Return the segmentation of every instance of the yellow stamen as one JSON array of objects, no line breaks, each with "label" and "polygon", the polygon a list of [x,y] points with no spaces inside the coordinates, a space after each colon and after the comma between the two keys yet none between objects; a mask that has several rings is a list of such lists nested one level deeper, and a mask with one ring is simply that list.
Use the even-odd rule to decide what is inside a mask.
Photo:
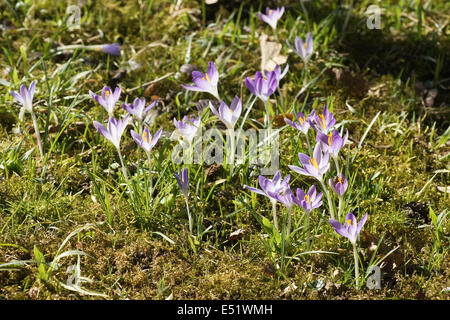
[{"label": "yellow stamen", "polygon": [[143,136],[142,136],[144,140],[148,143],[150,143],[152,139],[151,140],[151,137],[149,141],[148,132],[146,131],[144,131]]},{"label": "yellow stamen", "polygon": [[313,166],[318,170],[319,169],[318,164],[315,158],[311,158],[310,161]]},{"label": "yellow stamen", "polygon": [[272,14],[273,10],[269,10],[268,16],[269,15],[270,16]]},{"label": "yellow stamen", "polygon": [[105,98],[107,98],[110,93],[109,91],[105,91]]},{"label": "yellow stamen", "polygon": [[310,204],[311,204],[310,200],[310,196],[309,195],[305,195],[304,198],[304,200],[308,202]]},{"label": "yellow stamen", "polygon": [[332,144],[332,134],[331,132],[328,136],[328,143],[330,147]]},{"label": "yellow stamen", "polygon": [[338,180],[340,184],[343,184],[342,179],[341,177],[338,177]]},{"label": "yellow stamen", "polygon": [[352,225],[352,221],[353,220],[349,219],[347,221],[348,226],[351,226]]},{"label": "yellow stamen", "polygon": [[205,76],[201,78],[204,80],[207,80],[208,82],[212,82],[211,81],[208,75],[208,74],[205,74]]},{"label": "yellow stamen", "polygon": [[326,128],[326,124],[325,119],[323,115],[324,114],[319,114],[319,116],[322,120],[322,127],[325,128]]},{"label": "yellow stamen", "polygon": [[304,122],[304,119],[300,117],[301,118],[298,118],[299,121],[302,126]]},{"label": "yellow stamen", "polygon": [[303,45],[305,50],[307,47],[307,43],[304,43]]}]

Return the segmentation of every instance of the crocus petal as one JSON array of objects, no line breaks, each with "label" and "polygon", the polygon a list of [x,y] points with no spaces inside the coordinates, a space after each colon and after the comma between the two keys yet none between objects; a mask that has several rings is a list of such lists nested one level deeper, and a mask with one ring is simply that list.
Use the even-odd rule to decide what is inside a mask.
[{"label": "crocus petal", "polygon": [[306,39],[306,55],[309,56],[313,53],[313,39],[311,33],[312,32],[308,32]]},{"label": "crocus petal", "polygon": [[23,106],[25,102],[24,100],[20,94],[16,92],[11,90],[10,93],[13,98],[13,100],[22,104]]},{"label": "crocus petal", "polygon": [[160,128],[154,135],[152,138],[151,145],[150,143],[150,148],[153,148],[156,144],[160,138],[162,134],[163,128]]},{"label": "crocus petal", "polygon": [[300,174],[308,176],[311,176],[311,174],[307,172],[307,171],[302,168],[298,167],[299,166],[288,165],[289,168],[293,171]]},{"label": "crocus petal", "polygon": [[96,121],[93,121],[93,123],[95,127],[101,135],[102,135],[107,139],[111,141],[112,141],[112,137],[110,133],[104,125]]},{"label": "crocus petal", "polygon": [[143,148],[142,140],[143,140],[141,136],[136,132],[134,130],[130,130],[130,133],[132,137],[138,146]]},{"label": "crocus petal", "polygon": [[266,196],[264,195],[266,195],[262,190],[246,185],[244,185],[244,188],[246,188],[252,192],[254,192],[258,194]]},{"label": "crocus petal", "polygon": [[366,221],[368,217],[368,213],[366,213],[360,221],[357,226],[356,234],[358,235],[360,232]]},{"label": "crocus petal", "polygon": [[329,219],[329,221],[332,226],[337,233],[342,236],[350,239],[351,237],[351,236],[348,232],[346,228],[338,221],[333,219]]}]

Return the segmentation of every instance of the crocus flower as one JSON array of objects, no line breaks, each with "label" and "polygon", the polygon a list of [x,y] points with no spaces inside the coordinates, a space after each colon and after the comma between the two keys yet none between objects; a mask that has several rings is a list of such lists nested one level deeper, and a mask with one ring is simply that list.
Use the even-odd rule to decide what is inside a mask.
[{"label": "crocus flower", "polygon": [[181,191],[186,198],[188,197],[188,181],[189,183],[188,176],[188,168],[184,168],[183,170],[178,173],[174,173],[176,179]]},{"label": "crocus flower", "polygon": [[106,127],[102,124],[96,121],[93,122],[94,125],[99,132],[108,140],[120,151],[120,143],[121,137],[128,124],[129,114],[123,118],[117,120],[113,117],[110,118]]},{"label": "crocus flower", "polygon": [[91,91],[89,91],[90,96],[98,103],[104,107],[108,113],[110,118],[113,117],[113,114],[115,106],[120,97],[121,92],[121,88],[120,86],[115,88],[114,92],[107,86],[105,86],[102,90],[102,92],[100,96],[96,94]]},{"label": "crocus flower", "polygon": [[310,118],[310,123],[313,128],[323,133],[328,134],[332,129],[336,122],[336,121],[332,113],[330,113],[327,107],[328,106],[325,106],[322,114],[318,114],[314,113]]},{"label": "crocus flower", "polygon": [[294,128],[302,132],[303,132],[306,136],[310,127],[310,124],[308,120],[302,112],[298,112],[296,116],[296,121],[292,121],[286,118],[284,119],[286,122],[287,123]]},{"label": "crocus flower", "polygon": [[97,49],[97,51],[99,51],[112,55],[116,56],[120,56],[120,51],[121,47],[120,43],[115,43],[111,44],[107,44],[99,45]]},{"label": "crocus flower", "polygon": [[132,104],[127,104],[123,103],[122,106],[126,111],[136,117],[136,120],[137,118],[139,122],[141,122],[145,119],[147,114],[155,105],[157,101],[156,100],[151,103],[148,107],[145,107],[146,100],[143,97],[142,99],[136,98]]},{"label": "crocus flower", "polygon": [[[275,71],[277,82],[279,85],[280,80],[286,75],[289,69],[289,65],[287,63],[286,66],[282,72],[281,69],[281,68],[278,64],[273,71]],[[264,73],[265,77],[267,78],[270,76],[270,72],[272,71],[265,70]]]},{"label": "crocus flower", "polygon": [[274,193],[270,191],[267,192],[269,192],[269,196],[272,197],[283,204],[289,209],[295,204],[294,199],[294,197],[293,193],[290,188],[288,188],[278,193]]},{"label": "crocus flower", "polygon": [[294,196],[293,200],[296,204],[300,206],[304,211],[308,213],[322,205],[322,192],[321,192],[317,194],[315,185],[312,185],[309,189],[307,193],[304,193],[303,189],[297,188],[296,193],[296,199]]},{"label": "crocus flower", "polygon": [[333,219],[329,219],[330,223],[336,232],[340,235],[349,239],[352,244],[355,244],[358,236],[361,230],[367,219],[368,215],[367,212],[358,224],[356,218],[353,214],[349,212],[346,217],[343,225],[338,221]]},{"label": "crocus flower", "polygon": [[328,150],[324,155],[318,142],[314,148],[313,157],[307,155],[299,152],[298,156],[300,161],[303,166],[303,169],[297,166],[289,165],[290,169],[300,174],[313,177],[322,182],[322,178],[324,173],[328,170],[330,166],[329,159],[329,154]]},{"label": "crocus flower", "polygon": [[19,102],[24,110],[24,111],[33,112],[33,100],[34,92],[36,88],[36,81],[32,81],[28,90],[25,85],[21,85],[20,88],[20,93],[11,90],[9,92],[13,98],[14,102]]},{"label": "crocus flower", "polygon": [[268,24],[269,24],[275,31],[278,20],[280,19],[284,12],[285,8],[281,6],[281,8],[272,9],[268,8],[266,8],[266,14],[260,13],[256,14],[260,19]]},{"label": "crocus flower", "polygon": [[120,51],[121,47],[120,43],[113,43],[111,44],[89,45],[73,45],[61,46],[57,48],[58,51],[62,51],[73,50],[77,49],[94,51],[103,52],[112,55],[116,56],[120,56]]},{"label": "crocus flower", "polygon": [[190,85],[181,85],[186,89],[192,91],[208,92],[213,95],[216,99],[220,99],[218,94],[217,85],[218,87],[219,74],[213,62],[208,62],[207,72],[204,74],[198,71],[193,71],[192,74],[193,81],[195,85],[194,86]]},{"label": "crocus flower", "polygon": [[295,43],[295,50],[291,45],[287,40],[287,42],[288,46],[302,58],[305,64],[307,64],[313,52],[313,39],[311,34],[310,31],[307,35],[305,44],[299,36],[296,36],[294,43]]},{"label": "crocus flower", "polygon": [[340,174],[339,176],[334,179],[329,178],[329,183],[330,187],[334,190],[336,194],[340,197],[344,194],[347,189],[348,185],[348,181],[343,174]]},{"label": "crocus flower", "polygon": [[290,177],[289,173],[282,181],[280,171],[277,171],[272,180],[265,178],[264,176],[260,175],[258,179],[259,185],[261,189],[259,189],[245,185],[243,186],[251,191],[261,195],[267,196],[273,201],[279,200],[276,197],[277,194],[283,194],[286,190],[290,189],[288,182],[289,182]]},{"label": "crocus flower", "polygon": [[233,129],[241,113],[242,109],[242,103],[238,96],[235,96],[229,108],[222,100],[218,110],[209,102],[209,106],[212,112],[225,124],[228,129]]},{"label": "crocus flower", "polygon": [[152,149],[156,144],[161,136],[162,132],[162,128],[161,128],[152,136],[147,127],[144,130],[142,135],[139,134],[133,130],[131,130],[131,135],[138,146],[139,146],[144,149],[144,151],[148,154],[150,153]]},{"label": "crocus flower", "polygon": [[339,152],[346,142],[348,138],[348,129],[344,138],[342,138],[338,131],[334,130],[327,135],[319,131],[317,131],[316,140],[321,144],[322,150],[327,151],[329,152],[332,157],[337,158]]},{"label": "crocus flower", "polygon": [[41,139],[36,115],[33,111],[33,99],[36,85],[36,81],[32,81],[28,89],[25,85],[21,85],[20,89],[20,93],[11,90],[10,93],[13,98],[14,102],[19,102],[22,106],[19,113],[19,120],[23,122],[24,114],[25,112],[29,112],[32,118],[35,131],[37,138],[37,142],[39,151],[42,158],[44,154],[44,151]]},{"label": "crocus flower", "polygon": [[254,94],[259,98],[265,103],[266,103],[269,98],[275,91],[278,85],[277,74],[275,71],[271,71],[266,79],[258,70],[255,75],[255,79],[253,80],[248,77],[245,79],[245,83],[250,92]]},{"label": "crocus flower", "polygon": [[184,139],[186,139],[189,144],[191,143],[198,130],[200,127],[201,123],[201,119],[200,114],[198,118],[197,118],[185,116],[182,120],[176,120],[174,117],[174,124],[177,129],[175,133],[174,133],[176,137],[180,137],[180,136]]}]

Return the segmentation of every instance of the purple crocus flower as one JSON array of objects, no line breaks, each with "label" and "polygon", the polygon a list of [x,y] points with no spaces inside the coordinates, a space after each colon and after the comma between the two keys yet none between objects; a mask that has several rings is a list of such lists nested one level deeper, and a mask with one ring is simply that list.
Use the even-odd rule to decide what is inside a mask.
[{"label": "purple crocus flower", "polygon": [[229,108],[222,100],[218,111],[210,102],[209,106],[212,112],[225,124],[228,129],[233,129],[241,113],[242,109],[242,103],[239,97],[235,96]]},{"label": "purple crocus flower", "polygon": [[261,195],[267,196],[273,201],[277,201],[276,195],[284,194],[290,188],[288,183],[290,178],[289,173],[282,181],[280,171],[277,171],[272,180],[268,179],[261,175],[260,175],[258,179],[259,185],[261,189],[259,189],[245,185],[243,186],[251,191]]},{"label": "purple crocus flower", "polygon": [[11,90],[10,93],[13,98],[14,101],[21,103],[24,110],[25,111],[27,111],[31,113],[33,110],[33,99],[36,85],[36,81],[32,81],[28,89],[25,85],[21,85],[20,89],[20,93]]},{"label": "purple crocus flower", "polygon": [[307,35],[305,44],[299,36],[296,36],[294,43],[295,43],[295,50],[291,45],[287,40],[287,42],[288,46],[302,58],[305,64],[307,64],[313,52],[313,39],[311,34],[310,31]]},{"label": "purple crocus flower", "polygon": [[157,101],[157,100],[153,101],[148,107],[145,107],[146,100],[143,97],[142,99],[136,98],[132,104],[127,104],[123,103],[122,106],[127,112],[131,114],[137,118],[139,122],[142,122],[145,118],[147,114],[155,105]]},{"label": "purple crocus flower", "polygon": [[199,114],[198,118],[185,116],[182,120],[176,120],[176,118],[174,118],[174,124],[177,129],[175,133],[176,138],[177,137],[182,137],[188,141],[188,143],[191,143],[199,128],[200,128],[201,122],[201,118]]},{"label": "purple crocus flower", "polygon": [[255,79],[253,80],[248,77],[245,79],[245,83],[250,92],[254,94],[259,98],[265,103],[266,103],[269,98],[275,91],[278,85],[277,74],[275,71],[271,71],[268,75],[267,79],[258,71],[255,75]]},{"label": "purple crocus flower", "polygon": [[285,8],[281,6],[281,8],[272,9],[268,8],[266,8],[266,14],[260,13],[256,14],[260,19],[268,24],[269,24],[275,31],[278,20],[280,19],[284,12]]},{"label": "purple crocus flower", "polygon": [[274,193],[269,191],[269,196],[275,199],[283,204],[289,209],[295,204],[294,195],[290,188],[286,188],[288,189],[283,190],[279,193]]},{"label": "purple crocus flower", "polygon": [[188,175],[188,168],[184,168],[183,170],[178,173],[174,173],[175,177],[180,188],[180,189],[185,197],[186,199],[188,196],[188,182],[189,184]]},{"label": "purple crocus flower", "polygon": [[310,123],[313,128],[323,133],[328,134],[336,123],[336,119],[334,118],[333,114],[329,112],[327,106],[325,106],[322,114],[317,114],[314,112],[310,118]]},{"label": "purple crocus flower", "polygon": [[[279,84],[280,80],[286,75],[289,69],[289,65],[287,63],[286,66],[282,72],[281,69],[281,68],[278,64],[273,71],[275,72],[277,80],[278,85]],[[270,72],[272,71],[265,70],[264,73],[265,77],[267,78],[270,76]]]},{"label": "purple crocus flower", "polygon": [[120,43],[114,43],[110,44],[107,44],[99,45],[97,50],[108,54],[116,56],[120,56],[120,51],[121,47]]},{"label": "purple crocus flower", "polygon": [[296,193],[297,197],[293,197],[293,201],[301,207],[306,213],[310,213],[312,210],[317,208],[321,206],[322,204],[322,192],[321,192],[317,194],[316,188],[313,184],[309,189],[307,193],[304,193],[303,189],[297,188]]},{"label": "purple crocus flower", "polygon": [[104,107],[108,113],[110,118],[113,117],[114,108],[116,104],[120,97],[121,92],[121,88],[120,86],[115,88],[114,92],[113,93],[109,86],[105,86],[102,90],[102,92],[100,96],[96,94],[91,91],[89,91],[90,96],[98,103]]},{"label": "purple crocus flower", "polygon": [[322,182],[322,178],[324,173],[328,170],[330,166],[329,159],[329,154],[328,150],[324,155],[318,142],[314,148],[313,157],[307,155],[299,152],[298,156],[300,161],[303,166],[303,169],[297,166],[289,165],[290,169],[300,174],[313,177]]},{"label": "purple crocus flower", "polygon": [[337,158],[339,152],[346,142],[348,138],[348,129],[344,138],[342,138],[338,131],[334,130],[327,135],[319,131],[317,131],[317,133],[316,138],[317,142],[321,144],[322,150],[327,151],[329,152],[332,157]]},{"label": "purple crocus flower", "polygon": [[348,181],[343,174],[340,174],[339,176],[334,179],[329,178],[329,184],[330,186],[335,192],[341,198],[347,189],[348,185]]},{"label": "purple crocus flower", "polygon": [[356,218],[353,214],[349,212],[346,217],[343,225],[338,221],[333,219],[329,219],[330,223],[336,232],[340,235],[349,239],[352,244],[355,245],[358,236],[361,230],[367,219],[368,215],[367,212],[358,224]]},{"label": "purple crocus flower", "polygon": [[216,99],[220,100],[217,87],[218,86],[219,74],[213,62],[208,62],[207,72],[204,74],[198,71],[193,71],[192,74],[193,81],[195,85],[194,86],[190,85],[182,85],[182,87],[188,90],[193,91],[207,92],[213,95]]},{"label": "purple crocus flower", "polygon": [[287,123],[294,128],[302,132],[303,132],[306,136],[310,127],[310,124],[308,120],[302,112],[301,111],[297,113],[296,117],[296,121],[292,121],[286,118],[284,119],[286,122]]},{"label": "purple crocus flower", "polygon": [[118,120],[113,117],[110,118],[106,127],[102,124],[96,121],[93,122],[96,129],[120,151],[120,140],[122,135],[128,124],[129,114],[123,118]]},{"label": "purple crocus flower", "polygon": [[148,154],[150,153],[152,149],[156,144],[161,136],[162,132],[162,128],[161,128],[152,136],[147,126],[144,130],[142,135],[140,135],[136,132],[133,130],[131,130],[131,135],[138,146],[139,146],[144,149],[144,151]]}]

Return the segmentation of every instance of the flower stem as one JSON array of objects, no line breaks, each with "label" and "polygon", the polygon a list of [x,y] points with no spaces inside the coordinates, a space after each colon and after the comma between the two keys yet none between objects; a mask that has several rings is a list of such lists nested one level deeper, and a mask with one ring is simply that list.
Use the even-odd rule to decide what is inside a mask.
[{"label": "flower stem", "polygon": [[151,156],[149,151],[147,154],[148,159],[149,175],[150,184],[149,191],[150,199],[152,199],[153,187],[152,175],[152,171]]},{"label": "flower stem", "polygon": [[334,161],[337,173],[337,175],[340,175],[341,171],[340,173],[340,169],[337,157],[332,157]]},{"label": "flower stem", "polygon": [[288,218],[287,227],[287,233],[286,231],[287,237],[289,237],[291,228],[292,220],[291,207],[288,206],[287,209]]},{"label": "flower stem", "polygon": [[121,153],[120,148],[117,148],[118,153],[122,168],[122,170],[124,177],[125,178],[128,190],[133,200],[134,200],[134,197],[130,187],[129,180],[128,176],[127,169],[125,166],[123,158]]},{"label": "flower stem", "polygon": [[230,129],[232,130],[228,130],[230,133],[230,146],[231,150],[230,159],[230,171],[229,173],[231,178],[233,174],[235,157],[235,134],[234,129]]},{"label": "flower stem", "polygon": [[266,115],[265,113],[265,127],[271,129],[272,125],[270,121],[270,116],[268,104],[268,101],[264,101],[265,111]]},{"label": "flower stem", "polygon": [[37,142],[40,154],[43,159],[44,155],[43,148],[38,125],[37,118],[34,112],[32,111],[31,110],[31,115],[35,131],[37,139]]},{"label": "flower stem", "polygon": [[319,180],[320,183],[322,188],[325,193],[327,197],[328,207],[329,205],[329,211],[332,219],[335,219],[335,215],[333,205],[330,194],[328,190],[322,180]]},{"label": "flower stem", "polygon": [[310,154],[312,154],[312,150],[310,142],[308,135],[309,134],[305,134],[307,142],[308,148],[309,155]]},{"label": "flower stem", "polygon": [[356,288],[358,291],[359,287],[359,263],[358,258],[357,247],[356,242],[351,244],[353,245],[353,248],[354,259],[355,267],[355,274]]},{"label": "flower stem", "polygon": [[306,213],[306,226],[305,224],[306,231],[306,235],[307,249],[309,252],[311,244],[309,228],[309,216],[310,212],[306,212],[305,215]]},{"label": "flower stem", "polygon": [[192,218],[190,213],[188,201],[187,197],[185,197],[185,202],[187,210],[188,215],[189,231],[192,236],[192,231],[193,227],[192,222]]},{"label": "flower stem", "polygon": [[274,225],[276,229],[277,230],[279,231],[277,219],[276,210],[276,200],[271,200],[272,204],[272,210]]},{"label": "flower stem", "polygon": [[339,221],[340,220],[342,215],[344,201],[343,203],[343,198],[341,195],[339,198],[338,216]]}]

